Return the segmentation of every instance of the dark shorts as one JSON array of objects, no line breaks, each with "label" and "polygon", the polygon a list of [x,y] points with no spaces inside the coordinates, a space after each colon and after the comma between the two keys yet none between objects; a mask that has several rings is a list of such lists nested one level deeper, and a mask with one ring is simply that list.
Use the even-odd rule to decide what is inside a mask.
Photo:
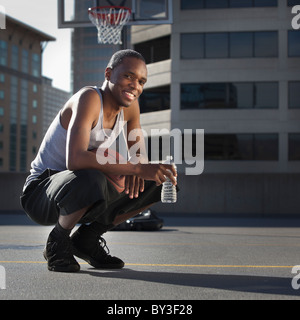
[{"label": "dark shorts", "polygon": [[140,194],[138,198],[130,199],[126,193],[118,193],[103,173],[98,170],[89,169],[74,171],[67,170],[59,172],[48,169],[36,179],[29,184],[21,197],[21,204],[27,214],[32,220],[41,225],[54,225],[58,220],[59,215],[68,215],[84,208],[92,206],[78,223],[88,223],[97,221],[105,225],[110,225],[114,220],[116,216],[142,209],[156,202],[160,201],[161,193],[161,187],[157,187],[155,183],[151,181],[145,181],[145,190]]}]

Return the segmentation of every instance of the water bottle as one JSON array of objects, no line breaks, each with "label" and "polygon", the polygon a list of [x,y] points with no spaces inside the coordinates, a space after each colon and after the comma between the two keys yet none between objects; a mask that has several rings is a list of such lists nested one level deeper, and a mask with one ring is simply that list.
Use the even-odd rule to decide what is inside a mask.
[{"label": "water bottle", "polygon": [[[176,186],[173,185],[171,181],[168,177],[165,178],[167,179],[163,184],[161,194],[161,199],[162,203],[175,203],[177,200],[177,195]],[[167,158],[165,162],[164,160],[164,164],[173,164],[174,168],[177,169],[174,163],[172,163],[172,156],[167,156]]]}]

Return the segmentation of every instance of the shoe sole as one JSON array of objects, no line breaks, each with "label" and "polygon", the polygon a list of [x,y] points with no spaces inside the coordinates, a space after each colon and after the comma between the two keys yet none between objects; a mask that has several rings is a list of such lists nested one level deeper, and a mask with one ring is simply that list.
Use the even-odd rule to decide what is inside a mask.
[{"label": "shoe sole", "polygon": [[[70,265],[66,267],[58,266],[49,266],[49,263],[48,265],[48,269],[49,271],[58,272],[74,273],[80,271],[80,266],[78,265]],[[43,250],[43,255],[46,261],[48,262],[48,261],[45,250],[44,252]]]},{"label": "shoe sole", "polygon": [[97,269],[121,269],[123,268],[125,264],[123,261],[119,263],[111,264],[105,264],[107,263],[102,264],[98,262],[89,256],[81,252],[73,246],[73,254],[77,257],[83,260],[84,260],[92,266]]}]

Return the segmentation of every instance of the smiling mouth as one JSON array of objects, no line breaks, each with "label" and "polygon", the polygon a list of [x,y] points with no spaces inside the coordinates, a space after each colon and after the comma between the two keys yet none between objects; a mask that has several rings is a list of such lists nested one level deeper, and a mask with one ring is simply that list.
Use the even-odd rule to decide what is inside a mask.
[{"label": "smiling mouth", "polygon": [[126,98],[130,100],[134,100],[136,97],[137,96],[132,93],[128,91],[125,91],[123,92]]}]

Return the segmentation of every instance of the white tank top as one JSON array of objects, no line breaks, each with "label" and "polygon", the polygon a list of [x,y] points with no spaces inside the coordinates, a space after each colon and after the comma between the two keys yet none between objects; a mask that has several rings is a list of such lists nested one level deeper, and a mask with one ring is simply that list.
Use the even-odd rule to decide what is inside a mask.
[{"label": "white tank top", "polygon": [[[32,161],[31,166],[30,174],[27,178],[24,186],[24,190],[32,180],[36,178],[48,168],[53,170],[62,171],[66,170],[66,143],[67,131],[62,126],[60,122],[60,112],[59,112],[48,129],[39,149],[38,153],[35,159]],[[127,145],[124,130],[125,125],[123,108],[118,115],[113,130],[107,130],[103,128],[103,101],[101,92],[97,87],[93,87],[98,93],[100,97],[101,105],[98,121],[95,127],[91,130],[88,150],[92,150],[98,148],[100,145],[106,148],[108,148],[118,141],[118,148],[123,157],[127,158]]]}]

